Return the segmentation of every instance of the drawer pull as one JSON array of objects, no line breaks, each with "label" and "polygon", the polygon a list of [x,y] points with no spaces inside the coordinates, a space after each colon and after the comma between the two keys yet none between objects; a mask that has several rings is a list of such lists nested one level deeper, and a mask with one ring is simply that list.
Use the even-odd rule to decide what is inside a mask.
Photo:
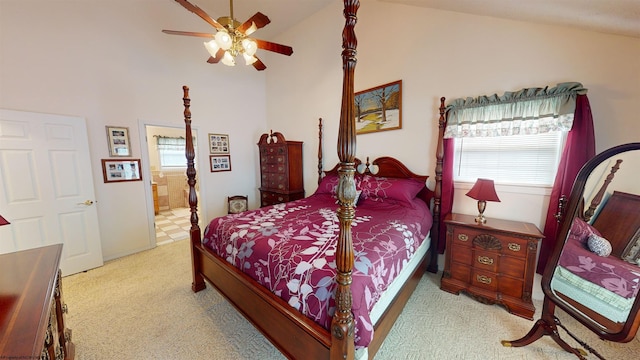
[{"label": "drawer pull", "polygon": [[458,234],[458,238],[459,240],[464,242],[468,241],[468,236],[465,234]]},{"label": "drawer pull", "polygon": [[478,282],[486,284],[491,284],[492,280],[493,279],[484,275],[477,275],[476,278]]},{"label": "drawer pull", "polygon": [[486,256],[478,256],[478,262],[485,265],[491,265],[494,263],[494,259]]},{"label": "drawer pull", "polygon": [[508,245],[508,249],[512,251],[517,252],[521,250],[521,248],[520,244],[514,243],[509,243]]},{"label": "drawer pull", "polygon": [[62,309],[62,313],[67,314],[68,312],[68,308],[66,304],[62,304],[61,311]]}]

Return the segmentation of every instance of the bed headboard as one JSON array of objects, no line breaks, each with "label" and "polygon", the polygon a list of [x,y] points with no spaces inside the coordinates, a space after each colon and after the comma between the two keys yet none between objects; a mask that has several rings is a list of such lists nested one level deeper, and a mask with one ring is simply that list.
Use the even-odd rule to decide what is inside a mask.
[{"label": "bed headboard", "polygon": [[[430,207],[431,200],[435,193],[426,186],[426,182],[429,176],[416,174],[410,170],[400,161],[392,157],[385,156],[378,158],[369,163],[369,157],[364,164],[360,159],[355,158],[355,167],[357,171],[357,176],[365,174],[376,177],[401,178],[414,179],[425,183],[424,187],[416,196],[422,200]],[[337,175],[340,164],[336,164],[333,168],[324,172],[324,175],[331,174]]]}]

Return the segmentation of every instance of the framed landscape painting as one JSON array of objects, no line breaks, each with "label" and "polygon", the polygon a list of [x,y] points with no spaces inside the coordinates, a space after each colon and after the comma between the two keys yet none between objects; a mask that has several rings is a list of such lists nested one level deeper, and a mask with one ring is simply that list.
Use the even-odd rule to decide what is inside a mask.
[{"label": "framed landscape painting", "polygon": [[389,130],[402,129],[402,80],[399,80],[355,93],[355,105],[354,110],[356,118],[356,134],[362,134]]}]

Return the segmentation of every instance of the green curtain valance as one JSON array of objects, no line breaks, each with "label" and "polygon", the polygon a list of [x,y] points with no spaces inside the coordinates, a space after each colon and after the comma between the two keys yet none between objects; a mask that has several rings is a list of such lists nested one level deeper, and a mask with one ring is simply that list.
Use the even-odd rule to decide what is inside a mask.
[{"label": "green curtain valance", "polygon": [[187,140],[183,137],[170,137],[154,135],[157,139],[157,145],[178,146],[185,146]]},{"label": "green curtain valance", "polygon": [[447,107],[447,126],[445,130],[445,138],[460,137],[477,137],[504,136],[524,134],[535,134],[561,130],[567,131],[571,129],[575,107],[576,95],[587,94],[587,89],[577,82],[558,83],[554,88],[527,88],[514,92],[506,92],[502,95],[480,96],[476,98],[455,99]]}]

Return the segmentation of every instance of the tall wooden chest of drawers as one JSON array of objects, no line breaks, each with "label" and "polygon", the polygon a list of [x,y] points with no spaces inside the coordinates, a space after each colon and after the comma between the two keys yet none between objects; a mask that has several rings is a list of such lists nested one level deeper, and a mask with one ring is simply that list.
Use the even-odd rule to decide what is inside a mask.
[{"label": "tall wooden chest of drawers", "polygon": [[300,199],[304,198],[304,188],[302,162],[302,142],[296,141],[287,141],[281,133],[277,132],[268,134],[263,134],[258,143],[260,158],[261,184],[260,190],[261,196],[261,206],[266,206]]},{"label": "tall wooden chest of drawers", "polygon": [[450,214],[445,218],[446,230],[446,243],[445,266],[441,281],[441,289],[456,294],[462,291],[467,293],[477,300],[489,304],[503,304],[509,312],[531,320],[535,312],[535,308],[532,302],[532,288],[536,265],[535,261],[539,242],[544,236],[535,225],[523,222],[493,219],[488,219],[486,224],[475,224],[475,216],[456,214]]},{"label": "tall wooden chest of drawers", "polygon": [[66,360],[73,359],[75,355],[75,347],[71,340],[71,331],[65,326],[65,315],[67,308],[62,299],[61,275],[59,268],[62,244],[48,246],[0,255],[0,359],[55,359]]}]

